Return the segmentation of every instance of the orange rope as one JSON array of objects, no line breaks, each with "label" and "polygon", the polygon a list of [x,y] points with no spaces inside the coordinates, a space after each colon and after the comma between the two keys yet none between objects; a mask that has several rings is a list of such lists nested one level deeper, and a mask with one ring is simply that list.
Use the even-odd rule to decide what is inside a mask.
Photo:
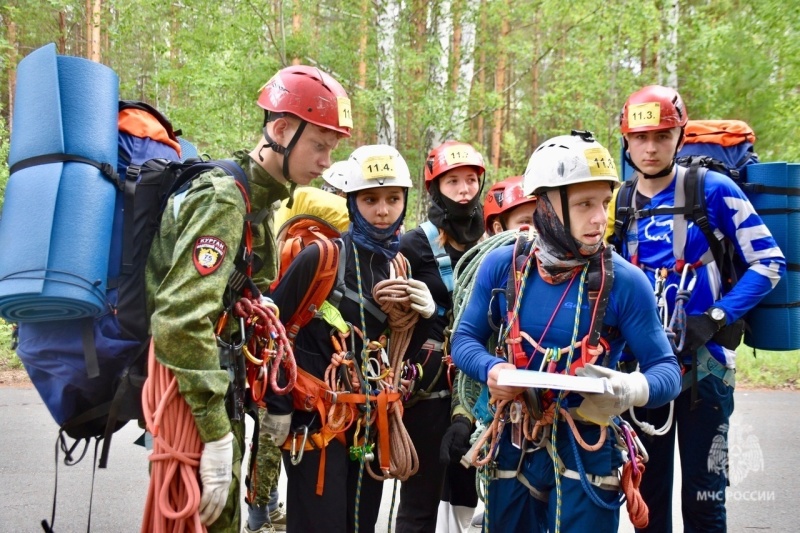
[{"label": "orange rope", "polygon": [[151,341],[148,359],[148,377],[144,385],[142,404],[147,430],[153,435],[153,449],[149,457],[151,463],[149,488],[141,528],[141,533],[165,533],[177,531],[192,533],[206,532],[206,528],[201,524],[198,509],[201,495],[197,472],[203,446],[191,412],[183,397],[179,394],[176,380],[170,371],[156,360],[153,343]]},{"label": "orange rope", "polygon": [[623,491],[626,496],[626,504],[630,520],[635,528],[646,528],[649,522],[649,509],[642,496],[639,489],[645,469],[642,456],[637,454],[638,473],[634,470],[632,459],[625,463],[623,467],[621,483]]}]

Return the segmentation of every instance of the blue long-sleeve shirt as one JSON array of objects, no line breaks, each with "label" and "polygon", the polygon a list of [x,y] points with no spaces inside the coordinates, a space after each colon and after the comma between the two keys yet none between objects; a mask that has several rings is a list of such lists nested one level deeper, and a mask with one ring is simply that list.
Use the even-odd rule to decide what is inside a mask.
[{"label": "blue long-sleeve shirt", "polygon": [[[653,291],[644,273],[613,253],[614,278],[603,326],[611,346],[610,354],[595,362],[611,368],[615,367],[626,341],[637,359],[649,385],[649,399],[647,407],[657,407],[675,398],[680,393],[680,370],[658,318]],[[508,279],[514,246],[507,246],[494,251],[487,256],[478,271],[472,294],[452,340],[452,356],[456,365],[474,379],[486,384],[489,370],[495,365],[505,361],[487,351],[486,344],[491,335],[496,335],[489,322],[489,314],[494,324],[499,324],[506,316],[506,303],[503,293],[493,289],[504,289]],[[591,318],[590,305],[585,287],[581,304],[577,339],[573,339],[573,335],[580,280],[553,285],[543,281],[534,265],[530,270],[523,292],[519,316],[521,330],[544,347],[564,347],[588,334]],[[527,368],[539,370],[543,355],[537,350]],[[578,394],[571,394],[566,398],[569,406],[578,405],[582,399]],[[529,358],[534,349],[526,340],[521,344]],[[557,368],[562,370],[566,363],[566,356],[562,356]],[[573,359],[580,355],[577,351]]]},{"label": "blue long-sleeve shirt", "polygon": [[[704,182],[706,210],[710,227],[718,236],[722,235],[733,243],[736,254],[749,266],[732,290],[723,296],[720,270],[714,262],[695,270],[697,276],[691,295],[684,307],[688,315],[700,315],[713,305],[724,310],[729,324],[742,317],[776,286],[786,269],[785,258],[765,224],[743,192],[732,180],[716,172],[707,171]],[[676,262],[673,250],[673,214],[642,217],[637,224],[638,258],[641,265],[648,267],[645,271],[651,285],[655,284],[655,268],[665,267],[670,270],[666,282],[666,301],[670,314],[674,309],[676,291],[681,277],[673,271]],[[709,248],[708,241],[700,227],[689,221],[683,258],[689,263],[695,263]],[[673,179],[671,185],[651,198],[636,194],[636,209],[651,209],[674,206],[677,179]],[[735,367],[735,352],[710,341],[706,344],[711,354],[720,362],[730,367]],[[623,257],[630,260],[627,238],[620,251]]]}]

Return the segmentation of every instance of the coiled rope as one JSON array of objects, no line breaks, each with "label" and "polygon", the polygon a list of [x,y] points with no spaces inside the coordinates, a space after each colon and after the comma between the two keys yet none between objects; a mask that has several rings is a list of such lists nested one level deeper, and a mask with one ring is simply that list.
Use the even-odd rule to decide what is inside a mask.
[{"label": "coiled rope", "polygon": [[[387,392],[400,390],[400,381],[405,357],[414,327],[419,319],[419,314],[411,309],[409,296],[406,289],[408,284],[406,279],[397,278],[384,280],[376,284],[373,289],[373,297],[387,317],[390,331],[389,353],[390,381],[378,381],[378,388]],[[419,465],[417,453],[402,420],[403,410],[401,401],[397,401],[389,403],[389,433],[391,456],[390,469],[379,475],[372,470],[370,462],[367,466],[367,471],[376,480],[396,479],[404,481],[417,472]],[[394,271],[399,275],[406,275],[405,262],[396,256],[393,260]]]},{"label": "coiled rope", "polygon": [[169,533],[174,531],[205,532],[206,528],[201,524],[198,511],[201,493],[197,473],[203,445],[189,407],[179,393],[176,380],[169,369],[156,361],[153,343],[151,341],[148,358],[148,376],[143,389],[142,405],[147,429],[153,436],[153,449],[149,457],[151,464],[149,486],[141,528],[141,533]]},{"label": "coiled rope", "polygon": [[[292,345],[280,320],[277,306],[268,299],[241,297],[233,307],[233,316],[244,321],[243,336],[246,332],[247,341],[242,348],[247,361],[247,373],[252,399],[261,405],[269,384],[275,394],[282,395],[288,394],[295,387],[297,376],[297,366],[293,352]],[[279,369],[284,368],[287,384],[281,388],[278,383]]]}]

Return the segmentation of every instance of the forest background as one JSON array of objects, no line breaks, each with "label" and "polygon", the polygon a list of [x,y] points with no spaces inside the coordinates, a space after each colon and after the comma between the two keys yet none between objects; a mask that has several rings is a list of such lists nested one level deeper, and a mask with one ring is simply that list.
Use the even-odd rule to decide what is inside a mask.
[{"label": "forest background", "polygon": [[[276,70],[293,63],[316,65],[338,78],[352,98],[355,127],[352,137],[341,143],[333,159],[344,159],[358,145],[380,142],[395,145],[406,158],[418,185],[411,194],[406,226],[412,228],[425,218],[428,202],[422,186],[422,165],[429,149],[450,138],[471,142],[487,157],[487,184],[522,173],[534,148],[549,137],[587,128],[614,154],[619,154],[618,114],[628,94],[653,82],[678,88],[693,119],[743,119],[755,129],[761,161],[800,161],[800,0],[454,0],[0,0],[0,173],[0,203],[8,175],[7,159],[13,118],[16,68],[21,59],[42,45],[54,41],[60,54],[86,57],[110,66],[120,77],[120,98],[147,101],[162,110],[202,151],[217,159],[256,144],[264,115],[255,103],[260,89]],[[759,358],[740,357],[739,373],[754,385],[795,387],[800,371],[798,352],[759,352]],[[0,323],[0,370],[21,366],[11,350],[8,326]]]},{"label": "forest background", "polygon": [[[422,184],[422,163],[430,148],[450,138],[471,142],[487,157],[487,184],[523,172],[530,154],[541,141],[573,129],[588,129],[615,154],[619,154],[618,115],[628,93],[654,82],[678,88],[687,104],[690,118],[745,119],[757,133],[756,149],[763,161],[800,161],[800,0],[685,0],[402,0],[2,0],[0,16],[0,160],[7,160],[17,64],[25,55],[48,42],[55,42],[60,54],[86,57],[110,66],[120,75],[120,98],[144,100],[158,107],[205,153],[218,158],[255,145],[264,115],[255,103],[259,90],[274,72],[291,63],[315,64],[340,80],[352,98],[355,127],[353,136],[340,144],[333,159],[344,159],[358,145],[380,142],[395,145],[407,159],[417,182]],[[408,228],[425,219],[427,197],[417,186],[410,197]],[[0,164],[0,188],[7,182],[7,166]]]}]

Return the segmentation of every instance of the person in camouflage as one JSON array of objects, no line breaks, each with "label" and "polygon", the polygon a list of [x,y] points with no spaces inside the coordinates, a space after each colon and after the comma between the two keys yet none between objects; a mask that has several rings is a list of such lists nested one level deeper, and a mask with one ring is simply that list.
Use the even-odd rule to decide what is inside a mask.
[{"label": "person in camouflage", "polygon": [[[223,307],[223,300],[241,238],[246,210],[242,196],[233,180],[224,171],[215,169],[204,173],[194,180],[187,191],[170,198],[147,260],[146,283],[152,335],[157,359],[176,376],[180,393],[190,408],[204,446],[199,465],[201,483],[200,518],[210,531],[238,532],[240,527],[240,478],[244,441],[244,421],[231,421],[224,398],[229,388],[228,372],[221,369],[214,327]],[[252,151],[235,153],[234,158],[248,178],[253,213],[268,209],[268,216],[253,231],[254,265],[263,265],[253,281],[265,290],[278,271],[271,211],[274,204],[290,195],[295,186],[307,184],[331,164],[331,153],[341,137],[349,136],[352,125],[349,100],[342,86],[328,75],[313,67],[293,66],[278,71],[263,88],[257,104],[265,110],[264,136]],[[277,478],[279,452],[270,439],[263,439],[261,448],[273,447],[274,471]]]}]

